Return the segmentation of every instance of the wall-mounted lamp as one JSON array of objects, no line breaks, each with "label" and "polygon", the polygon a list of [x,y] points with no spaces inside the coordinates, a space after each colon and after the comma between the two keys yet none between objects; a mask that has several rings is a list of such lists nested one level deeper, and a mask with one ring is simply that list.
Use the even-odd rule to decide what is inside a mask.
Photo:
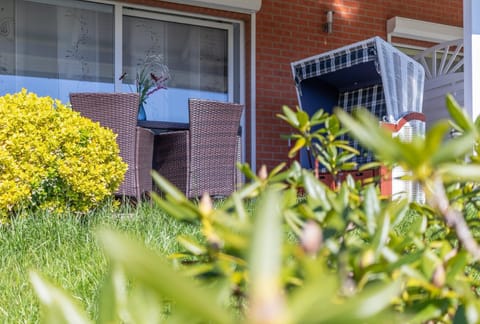
[{"label": "wall-mounted lamp", "polygon": [[326,22],[324,25],[324,31],[328,33],[332,33],[333,31],[333,17],[334,11],[330,10],[326,12]]}]

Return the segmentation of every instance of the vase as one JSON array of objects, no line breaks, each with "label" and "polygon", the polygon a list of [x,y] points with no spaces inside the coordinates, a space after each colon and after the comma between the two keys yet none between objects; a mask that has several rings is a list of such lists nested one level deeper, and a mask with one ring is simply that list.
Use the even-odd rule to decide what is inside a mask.
[{"label": "vase", "polygon": [[142,103],[140,103],[139,106],[137,118],[139,120],[146,120],[146,113],[144,108],[144,104]]}]

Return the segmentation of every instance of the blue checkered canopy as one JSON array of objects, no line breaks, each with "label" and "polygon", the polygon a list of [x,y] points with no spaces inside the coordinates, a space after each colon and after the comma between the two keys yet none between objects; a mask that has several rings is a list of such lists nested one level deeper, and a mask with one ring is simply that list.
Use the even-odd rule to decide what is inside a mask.
[{"label": "blue checkered canopy", "polygon": [[[345,110],[350,112],[357,107],[364,107],[368,109],[381,120],[390,122],[398,119],[407,112],[422,112],[424,80],[425,76],[423,67],[417,62],[401,52],[379,37],[376,37],[298,61],[290,63],[295,83],[300,107],[311,115],[320,108],[331,113],[334,107],[341,107]],[[356,159],[359,165],[373,161],[372,153],[361,150],[361,155]],[[351,142],[353,146],[359,148],[357,143]]]},{"label": "blue checkered canopy", "polygon": [[[333,91],[339,93],[376,85],[382,85],[385,99],[386,117],[395,120],[399,118],[407,112],[421,112],[422,108],[424,80],[424,69],[419,63],[401,52],[379,37],[375,37],[370,39],[315,56],[291,63],[292,71],[297,89],[300,105],[305,110],[316,105],[329,111],[333,106],[322,107],[322,94]],[[334,106],[341,105],[341,103],[335,102]],[[330,89],[319,89],[327,87]],[[385,116],[376,115],[381,118]]]}]

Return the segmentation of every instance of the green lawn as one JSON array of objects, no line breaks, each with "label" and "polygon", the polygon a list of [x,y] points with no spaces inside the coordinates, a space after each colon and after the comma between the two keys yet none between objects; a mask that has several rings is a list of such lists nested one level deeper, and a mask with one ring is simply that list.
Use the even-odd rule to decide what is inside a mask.
[{"label": "green lawn", "polygon": [[56,217],[36,215],[14,220],[11,224],[0,228],[0,267],[1,271],[0,282],[0,323],[33,323],[39,320],[38,302],[28,278],[29,270],[36,269],[69,292],[80,301],[93,319],[97,312],[95,308],[98,288],[107,270],[107,261],[96,241],[95,233],[98,228],[103,227],[114,228],[138,239],[160,254],[168,255],[178,248],[175,238],[178,233],[196,233],[197,227],[176,221],[154,206],[143,204],[138,208],[122,207],[120,212],[112,212],[106,209],[82,218],[72,216]]},{"label": "green lawn", "polygon": [[[200,236],[197,225],[180,222],[167,215],[157,207],[146,202],[137,208],[124,206],[114,213],[110,207],[80,218],[69,214],[61,218],[44,215],[33,215],[13,220],[11,224],[0,227],[0,267],[1,271],[0,282],[0,323],[35,323],[39,321],[39,310],[37,298],[29,281],[29,270],[35,269],[51,280],[56,285],[65,289],[82,304],[82,308],[86,310],[94,320],[98,312],[96,308],[99,289],[108,267],[107,261],[96,241],[96,229],[107,227],[125,233],[143,242],[146,246],[162,255],[168,255],[180,249],[176,240],[177,234]],[[396,228],[401,234],[409,232],[410,226],[416,219],[415,214],[411,214]],[[468,269],[476,278],[480,278],[478,269]],[[473,232],[478,239],[480,232],[476,226]],[[476,215],[476,211],[470,211],[471,215]]]}]

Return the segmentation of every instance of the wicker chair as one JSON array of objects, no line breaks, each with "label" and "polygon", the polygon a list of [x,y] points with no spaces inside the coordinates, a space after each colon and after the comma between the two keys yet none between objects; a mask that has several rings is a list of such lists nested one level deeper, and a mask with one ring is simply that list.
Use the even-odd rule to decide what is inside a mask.
[{"label": "wicker chair", "polygon": [[122,159],[129,165],[123,182],[116,193],[118,195],[133,197],[140,201],[143,194],[152,190],[152,181],[150,173],[152,166],[154,136],[153,132],[145,128],[137,127],[137,115],[139,99],[139,95],[135,93],[70,93],[70,100],[73,110],[79,111],[81,115],[100,123],[100,125],[111,129],[117,134],[117,141]]},{"label": "wicker chair", "polygon": [[175,185],[190,198],[199,197],[206,191],[212,196],[227,196],[235,190],[239,177],[237,172],[236,163],[240,154],[239,139],[237,135],[243,110],[243,105],[239,104],[200,99],[189,99],[190,130],[186,131],[178,131],[159,134],[155,139],[154,162],[154,169]]}]

